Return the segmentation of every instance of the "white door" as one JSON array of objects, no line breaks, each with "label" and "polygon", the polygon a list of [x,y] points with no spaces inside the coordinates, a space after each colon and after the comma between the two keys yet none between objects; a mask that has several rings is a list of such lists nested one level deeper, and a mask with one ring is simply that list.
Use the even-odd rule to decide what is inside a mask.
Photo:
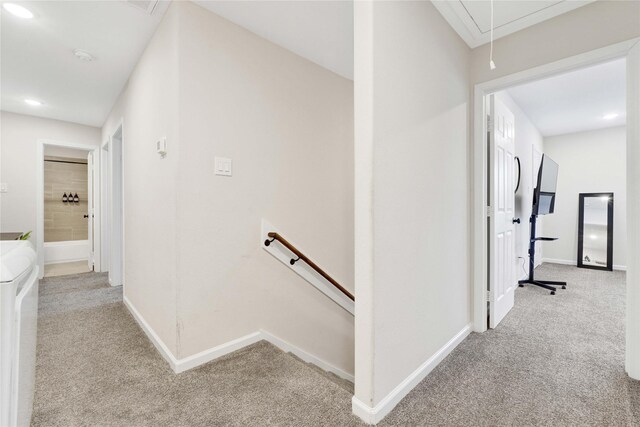
[{"label": "white door", "polygon": [[514,294],[517,283],[516,275],[515,234],[515,225],[513,221],[515,217],[515,165],[514,114],[503,104],[491,94],[490,101],[490,120],[489,124],[490,140],[490,151],[492,171],[490,194],[490,258],[489,309],[490,327],[495,328],[511,309],[514,304]]},{"label": "white door", "polygon": [[87,212],[88,230],[88,266],[90,270],[93,270],[94,264],[94,207],[93,192],[94,182],[94,169],[93,152],[89,152],[87,156],[87,169],[88,177],[87,181],[88,189]]}]

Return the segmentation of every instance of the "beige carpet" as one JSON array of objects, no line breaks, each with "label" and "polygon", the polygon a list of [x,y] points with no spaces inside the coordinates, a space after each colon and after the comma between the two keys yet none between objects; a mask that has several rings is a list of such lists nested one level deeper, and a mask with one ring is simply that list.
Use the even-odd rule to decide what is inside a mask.
[{"label": "beige carpet", "polygon": [[[360,425],[357,419],[351,415],[350,388],[264,341],[196,369],[175,376],[123,306],[119,288],[108,287],[105,276],[91,273],[43,280],[41,288],[36,395],[33,426],[192,426],[240,425],[339,426]],[[546,264],[538,270],[539,277],[566,279],[570,288],[553,296],[541,289],[530,287],[517,290],[515,307],[496,330],[470,336],[397,406],[381,425],[476,426],[633,426],[640,425],[640,384],[629,380],[624,371],[624,272],[608,273]]]},{"label": "beige carpet", "polygon": [[39,328],[35,403],[32,426],[163,426],[288,425],[304,426],[321,425],[357,425],[358,421],[351,413],[351,394],[344,385],[298,359],[265,342],[258,343],[201,367],[177,375],[173,373],[140,329],[121,301],[121,289],[108,287],[105,275],[90,273],[41,280]]},{"label": "beige carpet", "polygon": [[625,274],[621,272],[605,272],[551,264],[545,264],[536,270],[536,278],[568,281],[568,290],[560,290],[552,297],[545,289],[529,286],[517,289],[515,306],[498,327],[483,334],[472,334],[398,405],[384,421],[382,425],[530,426],[640,426],[638,402],[640,388],[638,382],[630,380],[624,370],[624,326]]}]

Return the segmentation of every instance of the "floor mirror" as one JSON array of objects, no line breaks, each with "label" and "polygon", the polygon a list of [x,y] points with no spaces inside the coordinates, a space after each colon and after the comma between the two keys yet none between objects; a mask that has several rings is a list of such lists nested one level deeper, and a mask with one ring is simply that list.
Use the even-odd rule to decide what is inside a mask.
[{"label": "floor mirror", "polygon": [[613,271],[613,223],[614,193],[579,193],[578,249],[577,267]]}]

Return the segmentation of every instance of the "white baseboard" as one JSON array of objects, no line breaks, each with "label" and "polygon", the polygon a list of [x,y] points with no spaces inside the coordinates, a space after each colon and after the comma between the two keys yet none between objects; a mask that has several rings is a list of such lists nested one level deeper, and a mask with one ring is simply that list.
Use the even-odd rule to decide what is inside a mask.
[{"label": "white baseboard", "polygon": [[88,260],[88,252],[89,244],[88,240],[77,240],[75,241],[45,242],[43,245],[44,257],[44,263],[47,264],[67,263],[69,262],[84,261]]},{"label": "white baseboard", "polygon": [[181,373],[209,362],[262,340],[266,341],[286,352],[290,352],[306,362],[312,363],[324,370],[335,374],[354,383],[354,376],[276,336],[266,330],[260,330],[190,356],[178,360],[162,340],[140,314],[127,297],[123,295],[123,302],[137,322],[161,355],[167,362],[175,373]]},{"label": "white baseboard", "polygon": [[[554,259],[548,258],[544,258],[542,262],[555,264],[566,265],[577,266],[577,261],[573,260]],[[614,270],[625,271],[627,270],[627,266],[619,265],[615,265],[614,263],[613,268]]]},{"label": "white baseboard", "polygon": [[352,412],[368,424],[377,424],[414,388],[458,345],[469,335],[472,330],[472,323],[467,325],[439,350],[406,378],[376,405],[372,408],[355,397],[352,398]]},{"label": "white baseboard", "polygon": [[269,332],[261,330],[261,338],[266,341],[267,341],[286,352],[290,352],[306,362],[311,363],[328,372],[331,372],[340,377],[349,381],[354,382],[354,375],[350,374],[343,370],[287,342],[280,338],[275,336]]},{"label": "white baseboard", "polygon": [[578,262],[571,260],[554,259],[550,258],[544,258],[542,263],[550,263],[554,264],[567,265],[576,266]]},{"label": "white baseboard", "polygon": [[249,334],[198,353],[178,360],[174,369],[174,372],[179,373],[186,371],[207,363],[228,354],[260,341],[262,339],[260,331]]},{"label": "white baseboard", "polygon": [[133,305],[127,297],[123,295],[123,302],[139,325],[164,359],[168,362],[172,370],[176,370],[178,360],[176,358],[162,340],[155,332]]}]

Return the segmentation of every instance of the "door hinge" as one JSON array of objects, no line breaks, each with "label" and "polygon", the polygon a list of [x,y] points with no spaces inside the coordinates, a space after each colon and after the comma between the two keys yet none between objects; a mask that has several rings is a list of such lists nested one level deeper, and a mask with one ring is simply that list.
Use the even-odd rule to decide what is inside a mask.
[{"label": "door hinge", "polygon": [[487,290],[486,293],[486,299],[489,303],[490,302],[493,300],[493,292],[489,290]]},{"label": "door hinge", "polygon": [[492,217],[493,215],[493,208],[491,206],[487,206],[489,207],[486,207],[486,216],[488,217]]}]

